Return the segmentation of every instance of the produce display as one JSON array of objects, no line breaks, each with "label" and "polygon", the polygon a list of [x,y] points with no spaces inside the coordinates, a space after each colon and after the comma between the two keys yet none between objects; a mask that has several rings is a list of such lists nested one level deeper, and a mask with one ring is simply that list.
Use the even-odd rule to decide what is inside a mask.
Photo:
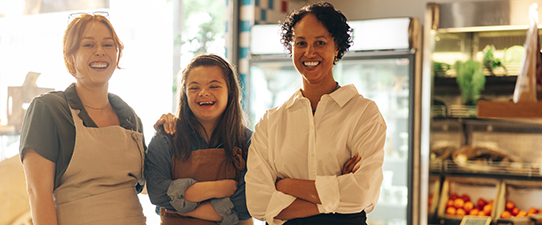
[{"label": "produce display", "polygon": [[509,200],[510,201],[507,201],[505,205],[505,209],[506,210],[501,213],[500,218],[505,218],[522,217],[526,217],[531,216],[538,213],[542,213],[542,208],[538,209],[534,207],[530,207],[528,210],[520,209],[517,208],[514,202]]},{"label": "produce display", "polygon": [[493,209],[494,204],[494,200],[485,201],[487,200],[479,197],[476,201],[472,201],[469,195],[467,194],[458,195],[457,193],[452,193],[446,203],[446,214],[452,216],[463,216],[467,215],[476,216],[491,216],[491,212]]}]

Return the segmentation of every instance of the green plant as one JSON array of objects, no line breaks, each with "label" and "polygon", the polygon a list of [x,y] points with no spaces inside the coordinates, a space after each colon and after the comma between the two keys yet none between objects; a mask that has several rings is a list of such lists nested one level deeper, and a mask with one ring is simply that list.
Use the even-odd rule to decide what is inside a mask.
[{"label": "green plant", "polygon": [[468,105],[475,105],[480,96],[481,91],[485,89],[485,76],[483,73],[483,67],[482,63],[471,60],[465,62],[457,61],[454,65],[455,70],[457,75],[456,80],[460,89],[462,97],[463,104]]},{"label": "green plant", "polygon": [[224,4],[222,1],[210,0],[203,1],[199,0],[182,0],[183,7],[183,31],[174,40],[174,45],[179,45],[194,55],[209,53],[209,50],[215,41],[223,39],[225,31]]}]

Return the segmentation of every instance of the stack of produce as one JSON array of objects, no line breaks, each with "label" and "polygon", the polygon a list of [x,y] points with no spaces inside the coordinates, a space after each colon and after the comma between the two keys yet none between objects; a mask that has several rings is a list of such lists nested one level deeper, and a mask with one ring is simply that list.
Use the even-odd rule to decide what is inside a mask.
[{"label": "stack of produce", "polygon": [[463,216],[467,215],[476,216],[491,216],[491,211],[493,210],[494,200],[487,201],[482,198],[477,198],[476,204],[472,202],[468,194],[464,194],[460,196],[456,193],[452,193],[449,197],[448,201],[446,203],[446,214],[453,216]]},{"label": "stack of produce", "polygon": [[506,210],[501,213],[500,218],[507,218],[522,217],[526,217],[531,216],[538,213],[542,213],[542,209],[541,207],[539,211],[538,209],[534,207],[530,207],[527,211],[523,209],[518,209],[515,204],[514,202],[509,200],[510,201],[507,201],[505,205],[505,209]]}]

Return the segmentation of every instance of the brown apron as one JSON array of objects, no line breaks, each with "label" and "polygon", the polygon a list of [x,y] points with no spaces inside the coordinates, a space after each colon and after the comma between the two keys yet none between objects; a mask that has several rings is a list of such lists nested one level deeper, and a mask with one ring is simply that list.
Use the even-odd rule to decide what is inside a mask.
[{"label": "brown apron", "polygon": [[[173,156],[172,163],[172,179],[174,180],[182,178],[191,178],[199,182],[220,180],[227,179],[232,179],[239,180],[240,172],[245,167],[245,163],[241,156],[241,149],[237,148],[234,148],[234,152],[237,157],[234,164],[228,162],[223,148],[216,148],[214,149],[201,149],[196,151],[192,151],[188,159],[183,161]],[[177,213],[161,208],[160,214],[161,216],[161,225],[176,225],[180,224],[199,225],[216,225],[216,222],[181,215]],[[245,221],[241,221],[240,224]]]},{"label": "brown apron", "polygon": [[57,212],[58,224],[98,224],[102,225],[135,224],[144,225],[146,221],[137,194],[135,187],[138,182],[143,184],[143,176],[144,152],[142,134],[135,131],[125,129],[119,126],[112,126],[100,128],[85,127],[78,115],[80,110],[74,110],[70,107],[76,130],[76,139],[73,154],[67,169],[61,179],[61,184],[53,193]]}]

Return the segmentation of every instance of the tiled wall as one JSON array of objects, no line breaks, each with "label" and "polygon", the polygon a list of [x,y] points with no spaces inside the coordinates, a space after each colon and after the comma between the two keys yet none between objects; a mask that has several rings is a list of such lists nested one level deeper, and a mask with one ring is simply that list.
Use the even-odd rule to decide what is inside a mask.
[{"label": "tiled wall", "polygon": [[[239,56],[238,69],[243,87],[249,72],[249,63],[250,51],[249,47],[250,41],[250,31],[252,26],[256,24],[277,24],[284,21],[286,14],[307,4],[308,0],[240,0],[240,18],[239,51]],[[244,95],[243,93],[243,99],[246,99]]]}]

